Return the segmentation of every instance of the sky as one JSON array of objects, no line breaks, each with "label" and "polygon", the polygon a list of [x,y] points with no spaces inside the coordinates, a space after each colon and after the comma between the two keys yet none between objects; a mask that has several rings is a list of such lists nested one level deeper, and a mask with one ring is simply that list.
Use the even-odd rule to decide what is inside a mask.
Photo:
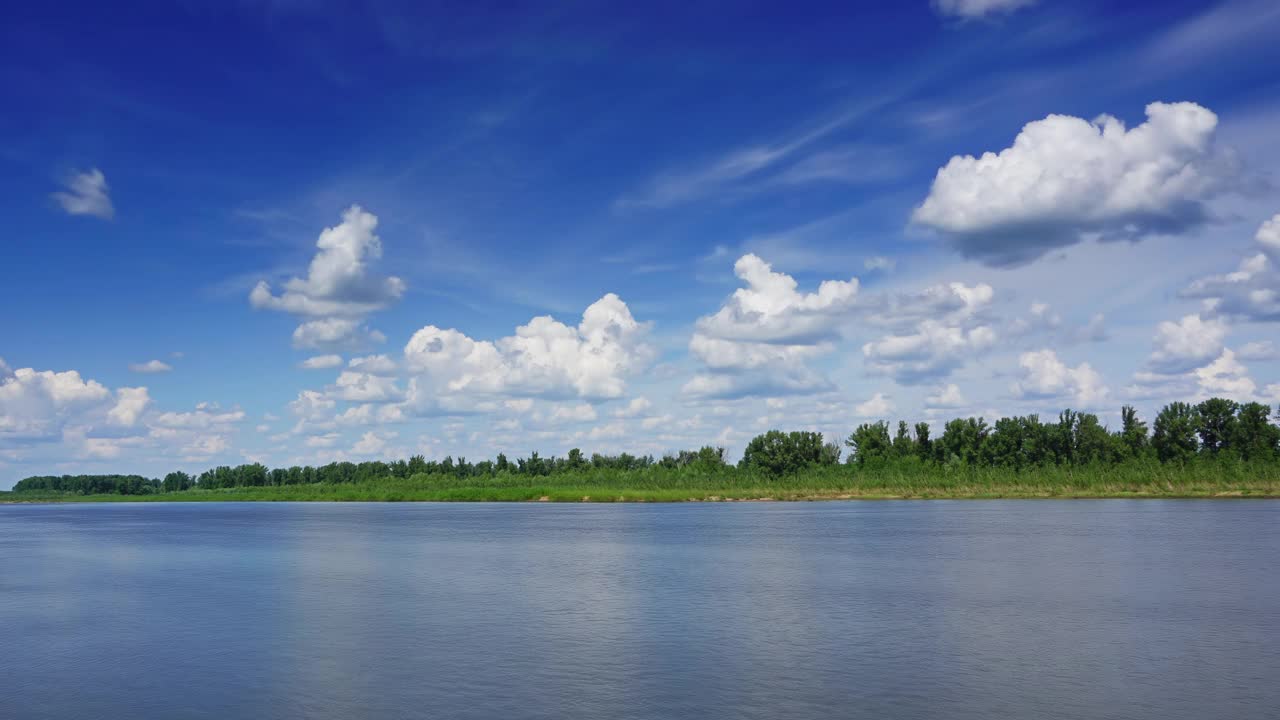
[{"label": "sky", "polygon": [[190,471],[254,461],[276,466],[376,459],[611,452],[656,454],[713,443],[737,456],[749,438],[770,428],[815,430],[839,441],[861,422],[1089,411],[1114,427],[1126,403],[1150,419],[1163,403],[1216,396],[1280,404],[1280,5],[1271,0],[1129,3],[1052,0],[907,0],[903,2],[432,3],[184,0],[179,2],[25,4],[8,10],[0,34],[0,186],[7,218],[0,277],[0,490],[33,474]]}]

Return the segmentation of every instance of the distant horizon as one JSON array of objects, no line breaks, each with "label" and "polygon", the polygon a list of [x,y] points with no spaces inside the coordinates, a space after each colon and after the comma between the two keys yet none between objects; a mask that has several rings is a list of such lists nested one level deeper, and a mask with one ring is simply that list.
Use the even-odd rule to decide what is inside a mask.
[{"label": "distant horizon", "polygon": [[655,456],[714,445],[736,453],[766,429],[813,431],[840,443],[859,425],[888,417],[918,423],[1086,411],[1114,430],[1130,405],[1149,423],[1169,401],[1280,404],[1280,176],[1280,101],[1276,100],[1280,6],[1267,0],[1111,4],[1096,0],[920,0],[905,4],[860,3],[816,9],[719,3],[664,7],[338,5],[257,1],[241,3],[24,6],[6,19],[1,189],[10,205],[0,299],[0,491],[31,475],[164,474],[257,463],[274,468],[397,458],[564,456],[571,449]]}]

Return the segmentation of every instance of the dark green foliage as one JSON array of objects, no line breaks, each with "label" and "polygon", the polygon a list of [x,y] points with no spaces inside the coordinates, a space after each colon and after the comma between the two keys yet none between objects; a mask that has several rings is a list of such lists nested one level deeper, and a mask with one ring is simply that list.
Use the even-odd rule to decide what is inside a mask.
[{"label": "dark green foliage", "polygon": [[1271,408],[1264,404],[1253,402],[1239,406],[1235,434],[1232,440],[1235,449],[1245,461],[1275,461],[1280,453],[1280,428],[1269,421]]},{"label": "dark green foliage", "polygon": [[897,431],[893,440],[893,455],[895,459],[901,459],[914,456],[918,454],[917,444],[906,421],[899,421]]},{"label": "dark green foliage", "polygon": [[194,479],[185,472],[176,471],[167,474],[162,483],[162,488],[164,492],[173,492],[187,490],[194,486]]},{"label": "dark green foliage", "polygon": [[136,495],[154,494],[161,491],[161,484],[159,480],[146,478],[136,475],[65,475],[61,476],[32,476],[19,481],[13,488],[13,492],[37,492],[57,494],[96,495],[103,494]]},{"label": "dark green foliage", "polygon": [[772,476],[778,476],[797,473],[811,466],[833,464],[838,460],[838,454],[833,458],[830,450],[825,447],[822,435],[816,432],[798,431],[788,433],[773,430],[751,439],[744,452],[740,467],[758,470]]},{"label": "dark green foliage", "polygon": [[927,422],[919,422],[915,424],[915,440],[918,457],[922,460],[929,460],[933,458],[933,444],[930,438],[930,428]]},{"label": "dark green foliage", "polygon": [[1125,451],[1129,457],[1134,458],[1143,457],[1147,452],[1149,447],[1148,430],[1146,423],[1138,419],[1136,410],[1131,406],[1125,405],[1121,410],[1122,419],[1121,440]]},{"label": "dark green foliage", "polygon": [[1221,398],[1211,398],[1200,403],[1195,409],[1199,421],[1196,430],[1199,437],[1202,451],[1213,454],[1229,449],[1232,440],[1236,434],[1238,404],[1233,401]]},{"label": "dark green foliage", "polygon": [[934,443],[935,459],[942,464],[959,464],[974,465],[978,464],[989,429],[983,418],[972,418],[962,419],[958,418],[948,422],[941,437]]},{"label": "dark green foliage", "polygon": [[849,462],[861,465],[882,463],[889,458],[893,450],[893,443],[890,438],[887,422],[880,421],[875,423],[859,425],[845,441],[845,445],[850,448]]},{"label": "dark green foliage", "polygon": [[1198,448],[1197,431],[1199,424],[1198,413],[1194,407],[1184,402],[1174,402],[1162,409],[1156,418],[1151,443],[1159,459],[1164,462],[1177,462],[1184,463],[1194,457]]}]

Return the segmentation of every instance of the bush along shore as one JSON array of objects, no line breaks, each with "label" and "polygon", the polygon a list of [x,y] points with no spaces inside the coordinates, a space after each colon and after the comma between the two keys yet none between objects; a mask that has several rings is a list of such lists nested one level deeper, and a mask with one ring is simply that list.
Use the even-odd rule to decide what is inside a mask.
[{"label": "bush along shore", "polygon": [[260,464],[216,467],[194,476],[177,470],[160,479],[133,475],[35,476],[19,481],[12,492],[0,494],[0,502],[89,501],[632,501],[783,500],[877,498],[1260,497],[1280,497],[1280,428],[1272,423],[1270,406],[1215,398],[1195,404],[1175,402],[1160,410],[1150,429],[1131,407],[1122,408],[1120,429],[1113,431],[1102,425],[1096,415],[1066,410],[1049,423],[1034,415],[1002,418],[990,424],[981,418],[958,418],[944,424],[936,438],[928,423],[868,423],[860,425],[839,445],[817,433],[769,431],[749,441],[738,464],[728,464],[724,448],[706,447],[657,458],[649,456],[585,454],[576,448],[563,457],[542,457],[536,452],[513,461],[503,455],[476,463],[450,457],[437,461],[415,456],[407,460],[268,469]]}]

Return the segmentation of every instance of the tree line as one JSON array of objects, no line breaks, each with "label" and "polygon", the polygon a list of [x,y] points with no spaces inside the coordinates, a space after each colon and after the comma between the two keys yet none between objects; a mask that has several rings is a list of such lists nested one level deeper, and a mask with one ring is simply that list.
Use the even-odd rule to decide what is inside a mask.
[{"label": "tree line", "polygon": [[1280,428],[1272,422],[1269,405],[1214,398],[1195,404],[1174,401],[1158,413],[1150,429],[1131,406],[1122,407],[1120,428],[1112,431],[1095,414],[1063,410],[1054,421],[1042,421],[1036,414],[1000,418],[990,425],[981,417],[957,418],[945,423],[936,438],[927,422],[898,422],[893,431],[887,421],[859,424],[840,446],[816,432],[771,430],[750,440],[736,468],[727,462],[724,448],[706,447],[663,456],[619,454],[586,456],[576,447],[563,457],[542,457],[536,452],[513,461],[504,454],[472,464],[465,457],[428,460],[421,455],[391,462],[337,462],[318,467],[302,466],[270,469],[260,463],[215,467],[194,476],[177,470],[158,480],[135,475],[76,475],[28,477],[14,485],[15,492],[140,495],[198,489],[351,483],[418,477],[486,478],[502,474],[544,476],[593,471],[634,471],[655,468],[676,472],[713,473],[747,472],[772,477],[798,473],[812,467],[840,465],[844,448],[849,449],[844,465],[854,470],[887,466],[963,468],[998,467],[1018,470],[1055,465],[1105,465],[1132,462],[1190,463],[1201,459],[1280,463]]}]

